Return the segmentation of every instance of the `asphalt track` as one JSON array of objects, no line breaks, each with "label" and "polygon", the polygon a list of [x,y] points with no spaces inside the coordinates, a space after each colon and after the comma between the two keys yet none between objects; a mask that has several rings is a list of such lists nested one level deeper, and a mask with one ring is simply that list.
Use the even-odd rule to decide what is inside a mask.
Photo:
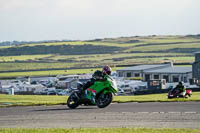
[{"label": "asphalt track", "polygon": [[200,128],[200,102],[161,102],[163,103],[155,102],[149,103],[122,103],[118,104],[116,103],[112,104],[106,108],[100,109],[95,106],[82,106],[77,108],[73,110],[69,109],[66,105],[46,106],[36,106],[20,107],[16,107],[0,108],[0,128],[85,128],[108,127],[136,127],[159,128]]}]

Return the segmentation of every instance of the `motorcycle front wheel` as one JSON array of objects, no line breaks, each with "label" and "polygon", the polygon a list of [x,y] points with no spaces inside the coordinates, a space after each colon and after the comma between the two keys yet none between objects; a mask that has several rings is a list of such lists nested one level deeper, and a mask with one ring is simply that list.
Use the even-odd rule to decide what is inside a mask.
[{"label": "motorcycle front wheel", "polygon": [[67,106],[72,109],[74,109],[79,106],[79,100],[77,96],[77,93],[75,92],[76,93],[72,93],[69,97],[67,101]]},{"label": "motorcycle front wheel", "polygon": [[111,93],[107,93],[105,94],[101,93],[100,95],[96,100],[96,104],[99,108],[103,108],[107,106],[112,102],[113,98],[113,94]]}]

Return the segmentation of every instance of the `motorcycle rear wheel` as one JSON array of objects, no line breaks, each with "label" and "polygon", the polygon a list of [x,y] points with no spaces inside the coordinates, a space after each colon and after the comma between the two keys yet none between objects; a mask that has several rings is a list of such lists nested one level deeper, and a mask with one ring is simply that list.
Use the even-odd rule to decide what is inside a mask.
[{"label": "motorcycle rear wheel", "polygon": [[96,100],[96,104],[99,108],[103,108],[107,106],[112,102],[113,98],[113,94],[109,92],[110,93],[103,94],[102,92],[100,95]]},{"label": "motorcycle rear wheel", "polygon": [[67,101],[67,106],[72,109],[74,109],[79,106],[79,100],[77,96],[76,97],[76,93],[72,93],[69,97]]}]

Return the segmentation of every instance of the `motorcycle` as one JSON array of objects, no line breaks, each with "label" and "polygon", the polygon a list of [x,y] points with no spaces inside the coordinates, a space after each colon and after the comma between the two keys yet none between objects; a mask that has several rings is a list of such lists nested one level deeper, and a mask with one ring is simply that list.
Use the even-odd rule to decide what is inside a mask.
[{"label": "motorcycle", "polygon": [[168,92],[168,99],[181,97],[182,98],[188,98],[188,95],[190,98],[192,94],[192,90],[190,89],[186,89],[186,91],[185,92],[181,92],[180,94],[179,90],[174,90],[174,88],[172,89]]},{"label": "motorcycle", "polygon": [[87,105],[85,106],[91,105],[95,105],[100,108],[103,108],[107,106],[112,102],[113,98],[113,94],[117,93],[118,90],[116,82],[113,78],[108,75],[106,75],[104,81],[95,81],[94,84],[85,90],[83,90],[83,85],[79,83],[77,89],[74,90],[70,95],[67,101],[67,106],[72,109],[74,109],[78,107],[80,105]]}]

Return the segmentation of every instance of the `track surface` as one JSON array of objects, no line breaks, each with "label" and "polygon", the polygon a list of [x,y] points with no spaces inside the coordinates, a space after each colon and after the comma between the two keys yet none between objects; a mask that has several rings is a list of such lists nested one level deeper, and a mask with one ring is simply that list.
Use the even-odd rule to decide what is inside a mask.
[{"label": "track surface", "polygon": [[73,128],[88,127],[86,128],[95,127],[137,127],[170,128],[200,128],[200,102],[181,102],[177,103],[171,102],[172,103],[165,102],[167,103],[130,103],[112,104],[106,108],[100,109],[95,106],[82,106],[77,108],[73,110],[69,109],[64,105],[50,106],[38,106],[22,107],[18,107],[0,108],[0,128],[14,128],[18,127],[27,128]]}]

